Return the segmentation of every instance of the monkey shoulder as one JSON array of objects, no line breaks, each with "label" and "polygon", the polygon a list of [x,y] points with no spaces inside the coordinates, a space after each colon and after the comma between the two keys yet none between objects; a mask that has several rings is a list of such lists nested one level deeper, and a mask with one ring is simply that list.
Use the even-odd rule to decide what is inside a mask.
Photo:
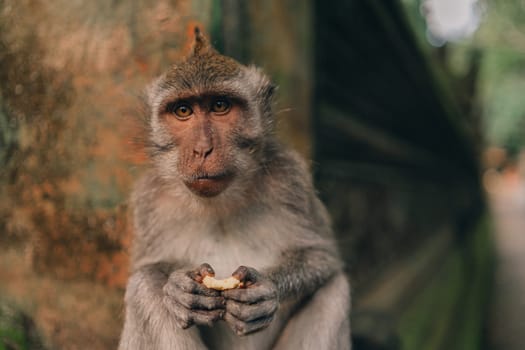
[{"label": "monkey shoulder", "polygon": [[278,187],[288,188],[293,191],[299,191],[303,193],[313,192],[313,188],[312,179],[308,163],[305,158],[292,148],[280,145],[276,145],[273,149],[265,168],[268,170],[269,179],[276,183],[282,184]]},{"label": "monkey shoulder", "polygon": [[319,198],[313,183],[310,166],[305,158],[295,150],[283,146],[277,148],[277,152],[273,155],[271,163],[268,167],[268,188],[271,193],[270,196],[277,199],[279,205],[302,218],[308,218],[312,225],[317,227],[321,226],[329,231],[331,226],[329,215],[325,206]]},{"label": "monkey shoulder", "polygon": [[272,177],[275,182],[272,187],[277,193],[273,196],[278,199],[280,207],[289,214],[285,217],[294,221],[293,225],[306,241],[310,240],[310,244],[323,245],[334,257],[339,256],[337,251],[335,238],[329,213],[325,205],[321,200],[318,195],[314,185],[311,170],[311,166],[307,160],[298,152],[290,148],[282,147],[278,155],[275,156],[275,162]]},{"label": "monkey shoulder", "polygon": [[157,245],[161,245],[162,239],[168,225],[168,221],[172,216],[173,206],[169,204],[170,199],[165,182],[152,170],[148,170],[135,182],[130,199],[134,230],[133,231],[134,240],[133,247],[133,255],[142,255],[147,253],[142,251],[146,247],[152,247],[153,244]]},{"label": "monkey shoulder", "polygon": [[147,170],[134,184],[132,189],[130,201],[133,211],[135,215],[139,212],[147,209],[153,205],[154,199],[164,192],[163,189],[165,187],[164,183],[160,177],[152,170]]}]

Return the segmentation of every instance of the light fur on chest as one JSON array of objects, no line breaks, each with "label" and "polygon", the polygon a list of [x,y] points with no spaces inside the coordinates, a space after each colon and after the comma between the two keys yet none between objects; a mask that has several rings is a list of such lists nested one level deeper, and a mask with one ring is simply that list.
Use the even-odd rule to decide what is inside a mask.
[{"label": "light fur on chest", "polygon": [[166,233],[163,244],[157,246],[158,251],[155,255],[163,261],[183,261],[192,267],[196,267],[203,263],[209,263],[215,271],[217,278],[227,278],[241,265],[251,267],[260,270],[277,264],[284,247],[290,247],[287,224],[278,216],[268,216],[264,215],[241,220],[232,219],[224,221],[220,221],[209,218],[205,220],[192,220],[184,222],[174,222]]}]

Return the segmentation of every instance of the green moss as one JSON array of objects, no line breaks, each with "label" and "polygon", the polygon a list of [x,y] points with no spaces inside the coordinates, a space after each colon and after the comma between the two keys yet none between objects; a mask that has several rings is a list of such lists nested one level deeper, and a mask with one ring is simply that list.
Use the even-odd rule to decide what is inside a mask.
[{"label": "green moss", "polygon": [[444,261],[442,267],[420,293],[415,298],[399,319],[398,328],[402,343],[402,349],[411,350],[427,350],[442,349],[473,350],[481,348],[483,339],[483,329],[490,284],[492,276],[493,256],[489,220],[485,217],[466,241],[454,247]]},{"label": "green moss", "polygon": [[15,349],[27,349],[27,341],[24,330],[20,326],[21,320],[17,317],[10,317],[4,314],[0,314],[0,350]]},{"label": "green moss", "polygon": [[32,350],[43,349],[43,347],[36,330],[33,322],[28,316],[5,300],[0,300],[0,350],[8,350],[12,349],[21,350]]},{"label": "green moss", "polygon": [[24,335],[21,331],[14,329],[0,329],[0,350],[5,350],[14,348],[17,349],[27,349],[27,344],[26,339]]},{"label": "green moss", "polygon": [[223,16],[221,4],[221,1],[215,0],[212,3],[212,7],[210,28],[210,32],[214,47],[220,52],[224,52],[224,42],[222,26]]}]

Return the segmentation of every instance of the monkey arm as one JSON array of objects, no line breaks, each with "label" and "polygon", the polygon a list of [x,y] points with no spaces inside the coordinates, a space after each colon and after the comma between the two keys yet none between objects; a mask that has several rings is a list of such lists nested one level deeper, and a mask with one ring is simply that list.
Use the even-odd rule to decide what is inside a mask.
[{"label": "monkey arm", "polygon": [[312,294],[332,277],[343,269],[343,265],[337,249],[332,230],[329,213],[316,194],[307,164],[296,152],[289,150],[274,155],[273,160],[268,166],[271,175],[268,189],[276,199],[275,207],[279,207],[281,212],[286,213],[288,220],[291,224],[289,228],[291,236],[300,237],[297,243],[282,252],[281,258],[277,264],[259,272],[274,283],[277,289],[279,301],[291,298],[298,300]]},{"label": "monkey arm", "polygon": [[160,344],[161,335],[167,334],[166,342],[172,341],[175,342],[175,336],[167,332],[168,328],[176,329],[173,324],[174,320],[168,315],[166,308],[163,307],[162,298],[162,287],[166,282],[169,276],[168,271],[171,270],[171,266],[164,264],[154,264],[141,267],[134,271],[129,278],[126,290],[125,300],[126,308],[124,325],[119,344],[119,350],[137,350],[155,347],[159,349],[167,349]]},{"label": "monkey arm", "polygon": [[210,325],[222,317],[224,306],[224,300],[217,291],[209,290],[196,281],[200,279],[203,274],[214,274],[209,264],[203,264],[196,269],[190,270],[175,264],[159,263],[141,266],[131,276],[128,283],[125,299],[126,303],[126,318],[119,349],[134,350],[155,348],[156,349],[196,350],[206,349],[196,328],[186,329],[194,324],[203,325]]},{"label": "monkey arm", "polygon": [[283,301],[287,299],[292,298],[299,300],[312,294],[336,274],[342,270],[342,263],[336,251],[327,247],[309,247],[305,248],[300,248],[284,252],[279,264],[262,273],[276,285],[279,300]]},{"label": "monkey arm", "polygon": [[273,320],[281,302],[288,300],[293,300],[297,302],[310,295],[327,283],[329,279],[341,270],[341,264],[334,250],[315,247],[292,250],[284,253],[280,264],[267,270],[260,272],[253,268],[244,266],[240,266],[232,275],[244,283],[245,288],[227,290],[222,293],[226,300],[226,312],[223,318],[238,335],[245,335],[256,332],[267,327]]},{"label": "monkey arm", "polygon": [[164,319],[168,319],[163,303],[163,288],[175,266],[172,264],[162,263],[158,263],[140,267],[130,276],[126,290],[125,300],[127,311],[127,316],[133,315],[137,322],[144,325],[151,324],[160,324]]},{"label": "monkey arm", "polygon": [[157,323],[157,318],[168,318],[180,328],[185,329],[195,324],[202,325],[210,325],[222,317],[224,306],[224,300],[218,291],[206,288],[200,282],[205,275],[214,276],[214,270],[207,264],[203,264],[195,269],[181,268],[175,264],[157,263],[139,268],[130,278],[126,294],[126,303],[140,318],[151,323]]},{"label": "monkey arm", "polygon": [[330,217],[326,208],[317,196],[313,187],[312,180],[307,171],[304,161],[289,153],[288,162],[292,164],[295,162],[294,169],[303,169],[298,172],[280,170],[282,177],[286,185],[279,188],[277,206],[281,207],[282,212],[286,212],[292,225],[288,229],[293,236],[300,237],[296,244],[283,251],[277,264],[260,272],[275,283],[278,292],[278,296],[281,301],[291,298],[298,301],[305,297],[312,295],[315,291],[326,283],[335,275],[343,270],[343,264],[339,254],[331,227]]}]

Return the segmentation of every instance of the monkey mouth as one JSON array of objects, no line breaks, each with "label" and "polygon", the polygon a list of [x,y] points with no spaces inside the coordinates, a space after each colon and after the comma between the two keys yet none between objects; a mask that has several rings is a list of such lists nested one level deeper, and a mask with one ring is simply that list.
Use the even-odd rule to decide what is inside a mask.
[{"label": "monkey mouth", "polygon": [[196,175],[192,176],[193,180],[220,180],[228,177],[231,176],[230,173],[226,172],[221,172],[217,173],[200,173]]},{"label": "monkey mouth", "polygon": [[194,193],[202,197],[213,197],[219,194],[228,187],[233,178],[233,173],[224,171],[226,172],[210,173],[199,173],[192,176],[189,180],[185,181],[185,185]]}]

